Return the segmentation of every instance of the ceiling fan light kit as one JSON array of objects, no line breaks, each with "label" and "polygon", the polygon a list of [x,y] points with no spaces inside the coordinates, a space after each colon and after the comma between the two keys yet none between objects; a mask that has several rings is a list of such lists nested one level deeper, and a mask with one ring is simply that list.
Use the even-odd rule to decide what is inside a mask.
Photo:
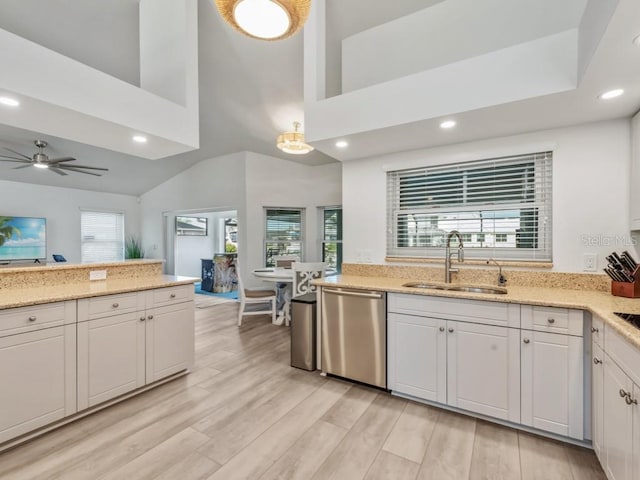
[{"label": "ceiling fan light kit", "polygon": [[256,39],[272,41],[285,39],[292,36],[302,28],[308,17],[311,6],[311,0],[215,0],[216,6],[223,19],[235,29],[248,36]]},{"label": "ceiling fan light kit", "polygon": [[50,159],[43,151],[47,146],[48,142],[41,140],[35,140],[34,143],[39,150],[31,157],[6,147],[2,147],[7,151],[10,152],[16,156],[5,155],[0,152],[0,162],[7,162],[20,163],[24,164],[13,168],[20,169],[31,167],[42,169],[47,169],[61,176],[66,176],[70,172],[81,173],[96,176],[103,176],[95,171],[109,171],[106,168],[66,163],[75,161],[76,159],[72,157],[63,157]]},{"label": "ceiling fan light kit", "polygon": [[277,147],[286,153],[290,154],[301,155],[306,154],[314,150],[314,148],[306,143],[305,144],[304,133],[298,131],[301,125],[300,122],[293,122],[294,127],[294,131],[286,132],[278,136],[277,141]]}]

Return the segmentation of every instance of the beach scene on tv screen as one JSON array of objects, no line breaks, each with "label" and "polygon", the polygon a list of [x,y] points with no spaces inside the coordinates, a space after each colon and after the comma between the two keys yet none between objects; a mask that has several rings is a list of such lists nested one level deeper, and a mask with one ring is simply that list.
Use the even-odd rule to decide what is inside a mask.
[{"label": "beach scene on tv screen", "polygon": [[0,216],[0,261],[39,259],[46,258],[46,220],[42,218]]}]

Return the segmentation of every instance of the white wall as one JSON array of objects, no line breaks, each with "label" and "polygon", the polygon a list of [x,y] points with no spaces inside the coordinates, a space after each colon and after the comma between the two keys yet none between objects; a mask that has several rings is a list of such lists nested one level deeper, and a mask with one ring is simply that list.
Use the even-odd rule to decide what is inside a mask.
[{"label": "white wall", "polygon": [[80,209],[88,209],[122,211],[125,215],[125,235],[140,235],[140,213],[137,198],[133,196],[47,186],[0,180],[0,215],[17,216],[46,217],[47,223],[47,257],[50,261],[52,253],[60,253],[71,263],[81,262],[80,245],[81,241],[80,226]]},{"label": "white wall", "polygon": [[630,121],[625,119],[571,127],[403,153],[343,163],[344,262],[368,261],[384,264],[386,248],[386,170],[449,163],[550,149],[554,151],[553,168],[553,259],[555,271],[583,272],[583,253],[598,253],[599,272],[606,264],[604,257],[612,251],[635,250],[629,234]]},{"label": "white wall", "polygon": [[239,232],[245,230],[250,241],[249,248],[245,250],[239,249],[241,261],[245,263],[248,271],[264,266],[264,207],[282,207],[305,208],[305,216],[303,255],[305,261],[321,261],[321,255],[318,228],[319,224],[318,207],[342,205],[341,178],[342,164],[336,163],[312,167],[253,153],[247,153],[247,196],[246,221],[239,220]]}]

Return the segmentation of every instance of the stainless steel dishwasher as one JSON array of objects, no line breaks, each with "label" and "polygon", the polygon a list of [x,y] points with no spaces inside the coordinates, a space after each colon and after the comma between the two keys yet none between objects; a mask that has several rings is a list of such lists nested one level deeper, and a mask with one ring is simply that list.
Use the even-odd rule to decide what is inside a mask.
[{"label": "stainless steel dishwasher", "polygon": [[322,348],[321,367],[323,372],[354,380],[386,389],[386,297],[384,292],[324,287],[322,291],[322,311],[321,342]]}]

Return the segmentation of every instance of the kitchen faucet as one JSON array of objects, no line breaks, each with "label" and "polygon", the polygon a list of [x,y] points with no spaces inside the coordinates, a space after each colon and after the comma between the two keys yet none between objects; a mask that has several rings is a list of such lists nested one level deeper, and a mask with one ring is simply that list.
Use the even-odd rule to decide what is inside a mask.
[{"label": "kitchen faucet", "polygon": [[497,266],[498,266],[499,270],[498,277],[498,285],[501,286],[505,286],[507,281],[506,277],[502,274],[502,267],[495,259],[491,258],[489,259],[488,259],[486,263],[488,264],[491,262]]},{"label": "kitchen faucet", "polygon": [[445,259],[445,283],[451,283],[451,273],[456,273],[460,270],[451,268],[451,258],[450,243],[453,236],[457,237],[459,243],[458,248],[458,261],[463,262],[464,260],[463,243],[461,235],[457,230],[451,230],[447,236],[446,242]]}]

